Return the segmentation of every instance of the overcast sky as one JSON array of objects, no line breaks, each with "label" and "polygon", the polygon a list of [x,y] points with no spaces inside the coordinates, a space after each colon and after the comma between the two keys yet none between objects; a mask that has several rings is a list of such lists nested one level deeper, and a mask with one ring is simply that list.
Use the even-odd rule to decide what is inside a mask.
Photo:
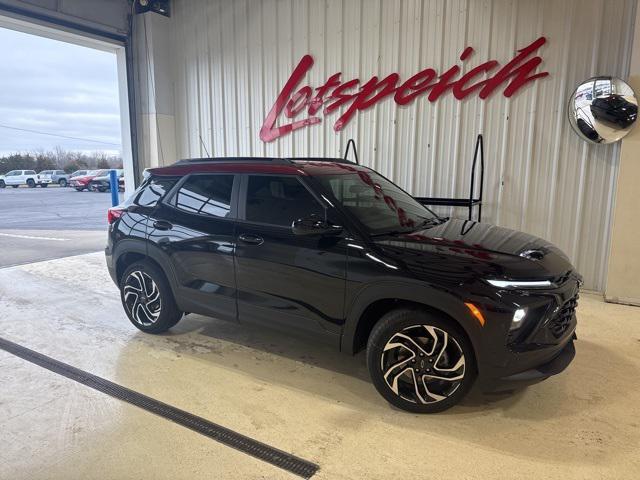
[{"label": "overcast sky", "polygon": [[[77,150],[86,152],[103,151],[118,155],[120,151],[120,130],[116,54],[96,50],[0,28],[0,155],[16,152],[40,149],[51,150],[58,146],[68,150]],[[100,141],[105,143],[69,139],[8,129],[3,126],[33,130],[71,137]]]}]

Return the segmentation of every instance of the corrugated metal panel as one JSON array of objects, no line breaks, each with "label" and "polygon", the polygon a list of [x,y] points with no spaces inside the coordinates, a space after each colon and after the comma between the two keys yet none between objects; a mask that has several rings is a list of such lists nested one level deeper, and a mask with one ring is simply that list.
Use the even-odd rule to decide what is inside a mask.
[{"label": "corrugated metal panel", "polygon": [[[175,106],[178,156],[225,155],[341,155],[349,138],[356,138],[362,160],[419,196],[463,196],[468,193],[473,146],[477,132],[485,135],[487,157],[485,220],[548,238],[567,252],[584,276],[587,287],[603,291],[610,232],[611,214],[618,164],[618,146],[589,146],[574,136],[566,119],[566,102],[579,81],[599,73],[626,77],[636,0],[517,1],[513,0],[175,0],[174,7]],[[276,97],[302,55],[310,52],[316,62],[306,81],[319,87],[330,74],[341,71],[345,80],[399,72],[403,79],[430,65],[441,72],[456,62],[465,46],[472,45],[477,51],[464,65],[465,71],[490,58],[504,62],[512,58],[515,51],[543,34],[549,41],[542,49],[543,67],[551,76],[530,85],[510,100],[497,93],[485,102],[475,97],[459,102],[450,93],[435,103],[422,100],[402,108],[389,99],[360,114],[338,135],[332,129],[337,113],[318,124],[267,144],[260,141],[259,130]]]}]

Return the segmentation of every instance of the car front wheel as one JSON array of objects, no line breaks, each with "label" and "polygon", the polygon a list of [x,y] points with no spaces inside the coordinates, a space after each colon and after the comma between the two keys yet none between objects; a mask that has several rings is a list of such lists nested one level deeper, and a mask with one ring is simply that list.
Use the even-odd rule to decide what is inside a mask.
[{"label": "car front wheel", "polygon": [[36,186],[36,184],[34,180],[32,179],[28,179],[26,183],[29,188],[35,188]]},{"label": "car front wheel", "polygon": [[476,377],[476,366],[474,353],[469,341],[460,328],[448,319],[426,311],[410,308],[394,310],[384,315],[375,326],[369,337],[367,349],[367,365],[375,387],[382,396],[393,405],[404,410],[417,413],[436,413],[447,409],[458,403],[470,389]]},{"label": "car front wheel", "polygon": [[177,306],[170,286],[163,272],[157,267],[149,262],[143,261],[131,265],[125,272],[120,282],[121,298],[125,310],[130,321],[139,329],[148,333],[161,333],[176,325],[183,315]]},{"label": "car front wheel", "polygon": [[64,187],[63,188],[67,186],[67,180],[63,178],[64,179],[60,179],[58,183],[60,187]]},{"label": "car front wheel", "polygon": [[5,182],[3,181],[5,180],[0,180],[0,188],[5,188],[6,186]]}]

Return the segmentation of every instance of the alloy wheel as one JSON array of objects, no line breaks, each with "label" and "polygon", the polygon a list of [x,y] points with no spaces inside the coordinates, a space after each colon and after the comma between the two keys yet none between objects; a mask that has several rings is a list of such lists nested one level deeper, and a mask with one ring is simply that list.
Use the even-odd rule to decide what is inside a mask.
[{"label": "alloy wheel", "polygon": [[461,385],[465,376],[465,356],[459,343],[451,334],[440,328],[429,325],[414,325],[405,328],[391,336],[385,345],[381,355],[381,369],[385,383],[394,394],[407,401],[418,404],[433,404],[444,400],[452,395]]},{"label": "alloy wheel", "polygon": [[149,275],[142,271],[137,270],[130,273],[124,284],[123,293],[124,303],[132,318],[142,326],[149,326],[155,323],[161,314],[162,302],[159,287]]}]

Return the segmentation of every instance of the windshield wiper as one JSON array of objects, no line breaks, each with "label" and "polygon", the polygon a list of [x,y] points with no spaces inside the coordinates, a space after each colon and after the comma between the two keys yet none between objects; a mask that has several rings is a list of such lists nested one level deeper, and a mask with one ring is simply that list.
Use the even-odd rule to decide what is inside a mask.
[{"label": "windshield wiper", "polygon": [[424,221],[417,226],[413,231],[417,231],[424,228],[428,228],[436,226],[446,222],[449,219],[445,217],[436,217],[434,218],[430,218],[424,219]]}]

